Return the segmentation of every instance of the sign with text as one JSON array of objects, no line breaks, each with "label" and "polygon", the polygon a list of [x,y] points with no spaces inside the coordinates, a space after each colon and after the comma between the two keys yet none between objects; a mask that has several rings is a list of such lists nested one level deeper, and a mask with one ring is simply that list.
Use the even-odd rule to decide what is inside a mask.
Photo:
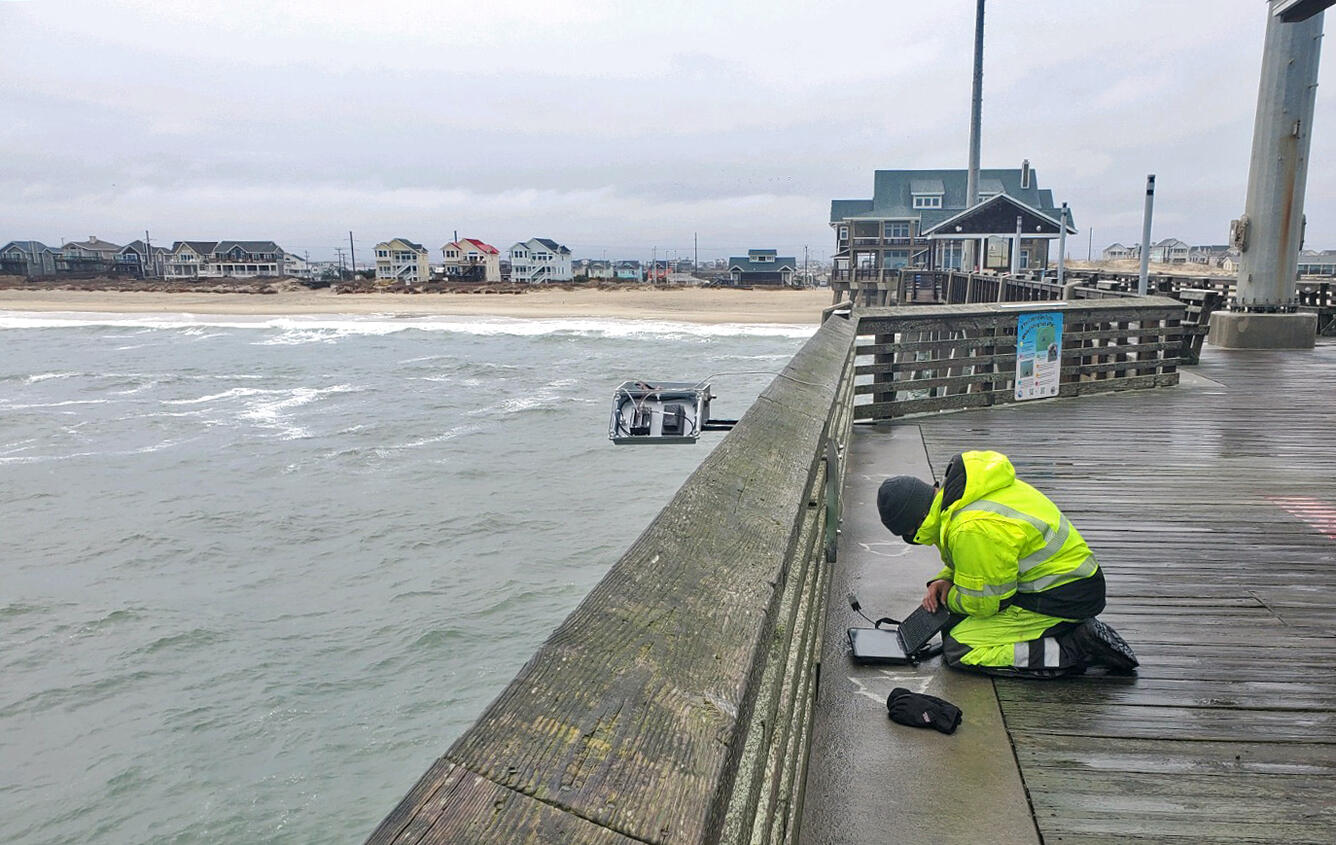
[{"label": "sign with text", "polygon": [[1017,359],[1015,383],[1015,397],[1016,401],[1058,396],[1061,372],[1063,314],[1059,312],[1039,312],[1018,314],[1017,335]]}]

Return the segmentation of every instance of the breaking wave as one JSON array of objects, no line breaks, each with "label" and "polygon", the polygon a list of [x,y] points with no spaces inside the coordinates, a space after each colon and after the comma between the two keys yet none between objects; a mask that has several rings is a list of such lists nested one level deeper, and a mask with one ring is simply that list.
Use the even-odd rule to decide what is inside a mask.
[{"label": "breaking wave", "polygon": [[0,329],[75,328],[92,326],[184,331],[191,336],[200,336],[204,329],[247,329],[279,331],[283,334],[261,341],[270,346],[332,341],[348,335],[383,335],[409,331],[444,332],[485,336],[498,335],[524,336],[565,335],[589,337],[631,338],[663,336],[712,338],[737,336],[803,338],[814,334],[816,325],[741,323],[703,324],[660,320],[613,318],[534,318],[430,316],[424,317],[400,317],[389,315],[324,315],[269,317],[251,317],[180,314],[131,315],[93,312],[53,312],[47,313],[0,311]]}]

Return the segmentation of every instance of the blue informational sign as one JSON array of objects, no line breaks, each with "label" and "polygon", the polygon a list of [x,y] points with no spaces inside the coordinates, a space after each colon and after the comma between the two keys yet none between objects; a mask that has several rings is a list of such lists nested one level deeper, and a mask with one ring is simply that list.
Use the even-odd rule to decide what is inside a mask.
[{"label": "blue informational sign", "polygon": [[1017,335],[1017,360],[1015,384],[1015,397],[1017,401],[1058,396],[1061,373],[1063,314],[1059,312],[1039,312],[1018,314]]}]

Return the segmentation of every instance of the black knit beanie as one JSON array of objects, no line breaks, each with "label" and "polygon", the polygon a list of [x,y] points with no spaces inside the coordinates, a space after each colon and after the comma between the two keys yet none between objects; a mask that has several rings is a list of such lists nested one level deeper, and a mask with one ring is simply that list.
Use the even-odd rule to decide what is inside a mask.
[{"label": "black knit beanie", "polygon": [[902,475],[889,478],[882,483],[878,491],[877,504],[881,521],[893,533],[910,543],[930,511],[935,494],[934,487],[915,477]]}]

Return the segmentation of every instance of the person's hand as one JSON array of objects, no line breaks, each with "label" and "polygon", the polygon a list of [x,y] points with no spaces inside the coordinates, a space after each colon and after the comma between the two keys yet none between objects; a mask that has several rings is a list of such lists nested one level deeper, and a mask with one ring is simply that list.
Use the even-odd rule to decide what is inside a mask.
[{"label": "person's hand", "polygon": [[931,582],[922,601],[922,607],[931,613],[937,611],[939,605],[945,606],[948,592],[953,585],[953,581],[946,579],[939,579]]}]

